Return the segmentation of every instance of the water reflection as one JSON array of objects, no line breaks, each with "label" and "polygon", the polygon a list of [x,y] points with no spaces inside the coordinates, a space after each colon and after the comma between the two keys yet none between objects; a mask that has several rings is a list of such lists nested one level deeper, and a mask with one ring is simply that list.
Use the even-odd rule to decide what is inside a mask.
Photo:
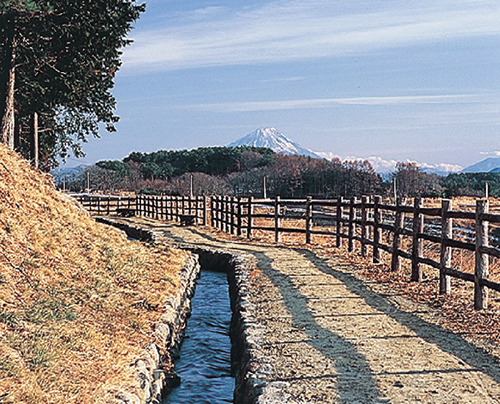
[{"label": "water reflection", "polygon": [[180,358],[176,363],[176,372],[181,376],[181,386],[175,389],[163,400],[163,404],[233,403],[234,379],[230,374],[231,360],[230,355],[231,347],[229,335],[229,329],[231,314],[227,277],[225,273],[203,270],[197,283],[196,292],[192,302],[192,315],[188,320],[185,339],[181,348]]}]

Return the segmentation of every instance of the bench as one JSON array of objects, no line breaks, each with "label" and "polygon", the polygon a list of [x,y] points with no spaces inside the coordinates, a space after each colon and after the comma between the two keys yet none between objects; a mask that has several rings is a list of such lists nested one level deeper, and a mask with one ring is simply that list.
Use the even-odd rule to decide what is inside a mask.
[{"label": "bench", "polygon": [[116,210],[116,214],[123,217],[131,217],[135,216],[135,211],[134,209],[124,208],[119,208]]},{"label": "bench", "polygon": [[188,226],[195,225],[196,223],[197,216],[196,215],[186,214],[181,214],[180,216],[179,214],[180,221],[180,225],[183,226]]}]

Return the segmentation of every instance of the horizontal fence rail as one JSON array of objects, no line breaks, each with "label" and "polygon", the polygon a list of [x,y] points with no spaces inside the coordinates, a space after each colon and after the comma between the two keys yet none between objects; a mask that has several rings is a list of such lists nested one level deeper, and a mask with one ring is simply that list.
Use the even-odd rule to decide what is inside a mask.
[{"label": "horizontal fence rail", "polygon": [[[256,231],[271,232],[276,242],[281,241],[283,234],[299,234],[308,245],[314,236],[331,238],[336,247],[344,246],[351,252],[358,250],[363,257],[371,256],[374,263],[381,263],[383,252],[390,254],[390,271],[399,271],[402,259],[411,260],[411,281],[421,282],[424,278],[423,264],[439,270],[439,292],[444,295],[451,292],[451,277],[474,283],[474,307],[480,310],[488,307],[488,289],[500,291],[500,284],[489,279],[489,257],[500,258],[500,227],[496,234],[490,235],[490,224],[500,224],[500,214],[489,213],[488,200],[478,200],[471,210],[453,210],[451,200],[442,200],[440,207],[424,207],[421,199],[415,198],[412,204],[406,204],[399,198],[395,204],[385,203],[379,196],[346,199],[320,200],[309,197],[305,199],[261,199],[226,196],[117,196],[81,194],[75,196],[91,214],[130,214],[188,224],[210,225],[222,231],[251,239]],[[468,252],[474,255],[474,272],[465,272],[452,267],[452,253],[453,249]],[[426,256],[424,248],[429,249],[429,244],[439,248],[439,255],[432,257]],[[468,227],[454,226],[454,220],[471,222]]]}]

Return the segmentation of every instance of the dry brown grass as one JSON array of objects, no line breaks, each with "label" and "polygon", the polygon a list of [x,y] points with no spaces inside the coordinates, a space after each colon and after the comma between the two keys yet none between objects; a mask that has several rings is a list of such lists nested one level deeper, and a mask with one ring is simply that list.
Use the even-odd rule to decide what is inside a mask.
[{"label": "dry brown grass", "polygon": [[160,316],[167,300],[178,285],[178,275],[186,260],[186,253],[160,246],[149,247],[137,242],[130,241],[118,231],[96,223],[62,195],[56,192],[49,177],[34,171],[14,153],[0,146],[0,403],[96,403],[104,396],[106,389],[115,387],[130,378],[130,366],[146,343],[152,342],[152,325]]}]

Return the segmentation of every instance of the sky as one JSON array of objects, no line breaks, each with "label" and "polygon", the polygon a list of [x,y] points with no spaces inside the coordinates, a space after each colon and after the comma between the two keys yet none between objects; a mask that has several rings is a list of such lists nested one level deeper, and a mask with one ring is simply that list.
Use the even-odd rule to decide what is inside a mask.
[{"label": "sky", "polygon": [[69,159],[69,165],[88,164],[104,159],[121,159],[133,151],[149,152],[161,149],[188,149],[204,146],[225,145],[261,127],[275,127],[286,136],[307,148],[346,158],[354,157],[385,161],[414,161],[443,168],[465,167],[489,156],[500,156],[500,2],[496,0],[267,0],[149,0],[147,9],[130,33],[134,43],[124,50],[122,67],[116,78],[113,93],[117,100],[118,132],[109,134],[102,130],[102,138],[83,145],[87,156],[82,160]]}]

